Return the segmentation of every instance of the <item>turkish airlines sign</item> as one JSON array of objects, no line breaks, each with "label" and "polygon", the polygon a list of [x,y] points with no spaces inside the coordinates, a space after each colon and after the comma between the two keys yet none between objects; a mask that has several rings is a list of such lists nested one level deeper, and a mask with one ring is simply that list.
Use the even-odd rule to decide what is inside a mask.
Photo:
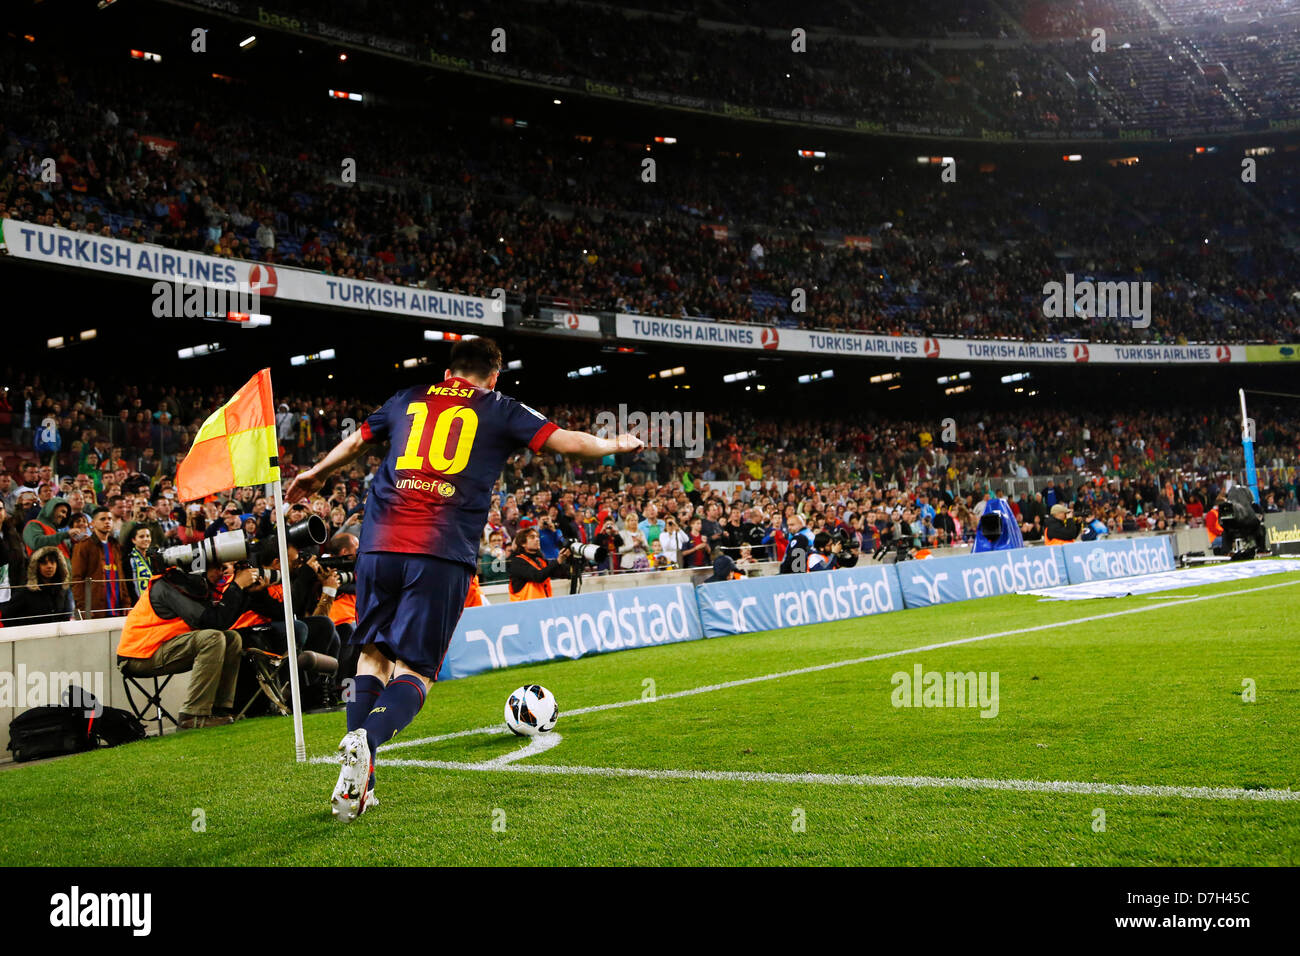
[{"label": "turkish airlines sign", "polygon": [[616,317],[616,337],[636,341],[736,349],[750,349],[840,357],[856,356],[1027,363],[1144,365],[1241,363],[1247,361],[1245,345],[1177,345],[1069,343],[980,340],[829,332],[716,322],[705,320],[663,318],[619,313]]}]

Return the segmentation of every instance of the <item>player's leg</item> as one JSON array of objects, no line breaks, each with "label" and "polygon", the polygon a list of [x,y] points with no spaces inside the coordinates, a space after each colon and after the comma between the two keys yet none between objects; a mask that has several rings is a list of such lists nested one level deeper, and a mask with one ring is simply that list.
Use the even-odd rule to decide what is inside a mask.
[{"label": "player's leg", "polygon": [[393,664],[374,641],[386,642],[396,613],[403,579],[400,570],[402,556],[380,553],[367,553],[357,559],[357,623],[349,642],[359,648],[357,670],[350,692],[345,697],[347,730],[339,745],[341,767],[338,780],[331,797],[332,811],[336,818],[345,822],[353,820],[369,806],[375,805],[374,792],[373,751],[360,728],[376,705],[391,674]]},{"label": "player's leg", "polygon": [[463,608],[469,578],[473,572],[468,566],[429,557],[407,555],[403,591],[384,650],[395,654],[397,661],[392,675],[361,728],[372,753],[411,723],[423,706],[429,686],[435,681]]}]

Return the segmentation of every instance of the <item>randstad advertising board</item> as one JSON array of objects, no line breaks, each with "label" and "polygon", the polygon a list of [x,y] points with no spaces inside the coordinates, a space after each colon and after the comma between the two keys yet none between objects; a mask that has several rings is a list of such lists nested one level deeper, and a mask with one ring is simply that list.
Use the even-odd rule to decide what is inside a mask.
[{"label": "randstad advertising board", "polygon": [[756,577],[700,585],[696,591],[704,634],[709,637],[736,634],[869,616],[903,609],[903,599],[894,565],[866,565],[833,571]]},{"label": "randstad advertising board", "polygon": [[1079,542],[1060,546],[1066,564],[1068,584],[1076,584],[1174,570],[1176,566],[1172,536],[1163,535],[1155,538],[1146,537],[1107,541]]},{"label": "randstad advertising board", "polygon": [[703,637],[693,589],[689,583],[605,591],[524,602],[510,602],[467,609],[460,619],[438,677],[444,680],[525,663],[535,663],[641,647],[698,640]]},{"label": "randstad advertising board", "polygon": [[1062,586],[1069,582],[1063,551],[1061,546],[1043,546],[1005,551],[905,562],[896,566],[905,605],[910,608],[1022,592],[1032,589]]}]

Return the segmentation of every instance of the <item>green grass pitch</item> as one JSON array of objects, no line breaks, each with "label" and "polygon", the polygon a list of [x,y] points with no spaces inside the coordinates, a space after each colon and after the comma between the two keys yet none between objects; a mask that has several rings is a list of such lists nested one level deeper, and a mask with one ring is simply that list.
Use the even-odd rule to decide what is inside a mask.
[{"label": "green grass pitch", "polygon": [[[505,698],[516,685],[538,682],[554,691],[562,711],[553,748],[488,770],[467,767],[515,754],[524,742],[504,734],[477,733],[381,751],[380,758],[441,763],[379,767],[380,806],[346,827],[328,815],[333,766],[294,763],[291,723],[284,718],[264,718],[0,772],[8,810],[0,819],[0,856],[10,865],[516,865],[520,864],[1289,865],[1300,863],[1300,799],[1300,713],[1300,575],[1291,574],[1118,600],[1043,602],[1028,596],[994,598],[843,622],[630,651],[490,673],[433,687],[423,712],[394,744],[499,724]],[[930,671],[998,674],[998,713],[986,719],[978,707],[895,707],[892,674]],[[308,754],[330,756],[344,728],[342,713],[305,717]],[[895,656],[676,696],[683,691],[900,651]],[[925,650],[916,648],[1007,631],[1015,633]],[[586,707],[634,701],[627,706],[572,713]],[[1070,626],[1040,626],[1111,614]]]}]

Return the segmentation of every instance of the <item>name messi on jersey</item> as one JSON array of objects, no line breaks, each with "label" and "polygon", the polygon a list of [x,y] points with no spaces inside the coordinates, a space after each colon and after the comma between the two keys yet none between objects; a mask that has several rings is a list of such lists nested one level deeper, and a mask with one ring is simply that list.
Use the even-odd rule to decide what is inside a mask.
[{"label": "name messi on jersey", "polygon": [[434,385],[429,388],[426,394],[431,395],[456,398],[472,398],[475,394],[474,388],[450,387],[438,385]]}]

